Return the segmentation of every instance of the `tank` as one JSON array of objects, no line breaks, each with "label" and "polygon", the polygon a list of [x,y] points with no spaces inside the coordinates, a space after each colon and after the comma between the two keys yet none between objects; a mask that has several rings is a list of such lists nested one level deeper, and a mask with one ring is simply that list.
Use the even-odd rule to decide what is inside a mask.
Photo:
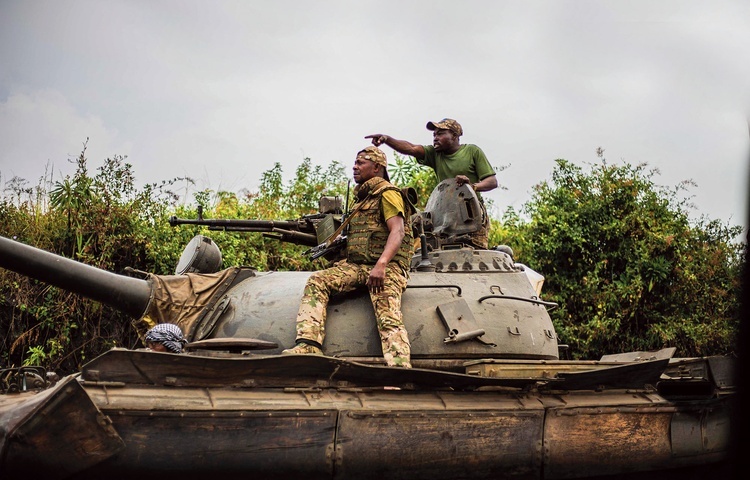
[{"label": "tank", "polygon": [[[401,307],[412,346],[412,370],[385,366],[369,296],[364,291],[334,298],[329,305],[323,356],[279,354],[294,344],[296,313],[309,272],[260,272],[241,266],[215,271],[217,254],[203,252],[204,237],[187,246],[175,275],[150,275],[144,279],[114,274],[0,237],[0,266],[74,292],[126,312],[144,325],[165,322],[179,324],[189,340],[184,355],[142,350],[113,349],[86,364],[80,372],[58,380],[37,366],[2,370],[0,404],[0,475],[4,478],[38,477],[47,479],[158,478],[173,474],[183,478],[240,478],[381,479],[539,479],[669,477],[689,478],[727,466],[732,412],[737,408],[732,359],[724,357],[675,358],[673,348],[652,352],[616,352],[596,360],[574,361],[560,359],[561,346],[548,311],[556,305],[541,298],[543,276],[514,261],[510,248],[477,249],[469,246],[469,236],[481,223],[480,202],[471,187],[448,180],[440,183],[412,225],[420,240]],[[174,226],[192,224],[260,232],[316,248],[342,223],[338,206],[316,216],[284,222],[171,219]],[[194,256],[210,267],[206,272],[190,262]]]}]

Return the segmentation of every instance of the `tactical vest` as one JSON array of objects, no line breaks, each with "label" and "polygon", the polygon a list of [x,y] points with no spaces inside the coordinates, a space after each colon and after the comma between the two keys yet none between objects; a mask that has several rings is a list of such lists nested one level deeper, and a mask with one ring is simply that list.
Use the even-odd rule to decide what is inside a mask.
[{"label": "tactical vest", "polygon": [[[350,220],[347,238],[347,257],[350,262],[361,264],[375,264],[383,252],[389,235],[389,231],[380,207],[383,192],[389,190],[398,191],[403,196],[401,190],[379,177],[370,180],[379,180],[372,183],[366,182],[370,189],[370,194],[363,200],[358,212]],[[392,261],[397,262],[405,271],[409,271],[413,250],[413,235],[410,226],[407,199],[403,199],[405,203],[404,236],[401,245]]]}]

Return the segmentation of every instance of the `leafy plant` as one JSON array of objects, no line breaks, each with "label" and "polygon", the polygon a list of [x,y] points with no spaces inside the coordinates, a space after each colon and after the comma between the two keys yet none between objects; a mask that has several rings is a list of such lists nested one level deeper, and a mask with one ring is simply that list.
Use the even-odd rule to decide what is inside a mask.
[{"label": "leafy plant", "polygon": [[600,161],[587,171],[566,160],[558,160],[551,180],[536,185],[532,198],[523,208],[528,221],[512,210],[507,211],[502,225],[496,225],[494,233],[500,241],[514,247],[517,259],[546,275],[545,295],[561,305],[551,313],[561,341],[570,345],[575,357],[590,358],[607,353],[636,350],[650,350],[674,345],[682,356],[728,353],[732,351],[738,325],[739,273],[744,262],[743,245],[733,242],[742,229],[707,220],[691,222],[688,214],[689,202],[680,196],[692,184],[687,182],[670,189],[654,184],[655,170],[649,170],[646,165],[608,165],[600,151]]}]

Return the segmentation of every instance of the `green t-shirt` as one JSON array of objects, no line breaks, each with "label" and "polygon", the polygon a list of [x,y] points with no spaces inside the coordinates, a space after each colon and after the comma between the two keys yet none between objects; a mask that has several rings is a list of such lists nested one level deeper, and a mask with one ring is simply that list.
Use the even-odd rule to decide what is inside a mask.
[{"label": "green t-shirt", "polygon": [[434,146],[430,145],[424,145],[425,158],[417,163],[434,168],[439,182],[449,178],[454,178],[458,175],[464,175],[468,177],[472,183],[477,183],[481,180],[495,174],[495,172],[481,149],[475,145],[471,144],[460,145],[458,150],[451,155],[447,155],[441,152],[436,152]]}]

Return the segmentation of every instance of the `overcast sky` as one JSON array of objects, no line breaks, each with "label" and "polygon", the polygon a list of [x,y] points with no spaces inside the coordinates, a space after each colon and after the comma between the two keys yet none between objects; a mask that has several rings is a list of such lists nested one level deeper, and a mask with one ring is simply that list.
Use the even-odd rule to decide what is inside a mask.
[{"label": "overcast sky", "polygon": [[432,142],[424,123],[450,116],[465,127],[462,142],[480,145],[494,166],[509,166],[497,176],[507,190],[491,192],[497,211],[529,201],[533,184],[549,179],[557,157],[585,166],[596,161],[596,147],[603,147],[608,162],[646,163],[662,172],[655,181],[668,187],[692,178],[695,215],[746,226],[750,97],[750,1],[693,0],[405,1],[247,1],[71,1],[0,0],[0,187],[16,175],[35,185],[50,164],[57,180],[76,170],[67,160],[76,157],[87,137],[89,164],[92,170],[114,155],[126,155],[140,183],[158,182],[180,176],[194,177],[200,188],[230,190],[257,189],[261,172],[280,162],[288,179],[305,156],[318,166],[337,160],[349,168],[357,151],[367,145],[364,135],[382,133],[425,145]]}]

